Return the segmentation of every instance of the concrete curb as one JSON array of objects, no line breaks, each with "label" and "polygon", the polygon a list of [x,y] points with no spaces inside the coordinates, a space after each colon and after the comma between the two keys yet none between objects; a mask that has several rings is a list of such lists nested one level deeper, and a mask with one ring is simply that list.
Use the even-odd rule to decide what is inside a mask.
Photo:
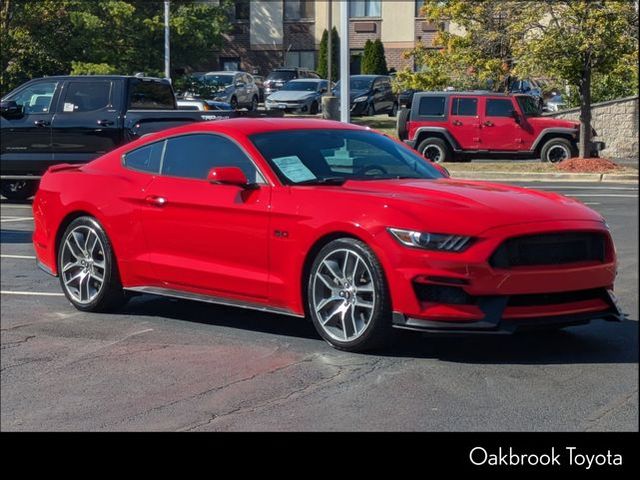
[{"label": "concrete curb", "polygon": [[638,175],[634,174],[611,174],[589,173],[530,173],[508,172],[460,172],[452,171],[451,176],[455,178],[474,180],[513,181],[537,181],[578,182],[638,182]]}]

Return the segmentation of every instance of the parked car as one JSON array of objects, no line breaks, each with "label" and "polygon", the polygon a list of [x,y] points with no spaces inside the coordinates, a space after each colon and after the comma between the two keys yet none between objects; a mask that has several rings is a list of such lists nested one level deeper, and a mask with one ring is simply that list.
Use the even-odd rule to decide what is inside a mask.
[{"label": "parked car", "polygon": [[520,93],[528,95],[532,97],[536,100],[538,107],[541,111],[544,105],[543,91],[543,87],[542,83],[532,79],[526,79],[522,80],[513,80],[509,85],[509,93],[515,94]]},{"label": "parked car", "polygon": [[283,67],[274,69],[266,78],[264,82],[265,94],[267,96],[277,91],[290,80],[310,78],[319,79],[319,75],[315,72],[305,68],[295,67]]},{"label": "parked car", "polygon": [[0,101],[0,166],[1,174],[0,191],[7,199],[20,200],[28,198],[34,194],[38,185],[38,180],[48,167],[60,163],[85,163],[123,144],[151,132],[187,123],[239,116],[242,112],[218,110],[214,112],[179,110],[171,84],[164,79],[120,76],[53,76],[29,81],[6,95]]},{"label": "parked car", "polygon": [[308,113],[314,115],[321,111],[322,101],[322,95],[328,92],[328,81],[320,79],[300,79],[287,82],[280,90],[268,96],[265,102],[265,109],[270,110],[279,109],[288,112]]},{"label": "parked car", "polygon": [[266,122],[248,118],[179,127],[150,135],[82,166],[62,165],[49,169],[35,198],[33,243],[39,267],[58,278],[63,292],[76,309],[89,312],[115,310],[137,292],[255,309],[298,317],[309,316],[321,337],[337,348],[349,351],[370,350],[390,340],[392,328],[453,333],[509,332],[517,329],[554,328],[587,323],[595,319],[622,321],[612,291],[617,270],[615,248],[603,216],[578,201],[552,193],[511,186],[449,179],[440,165],[430,163],[398,141],[363,127],[324,120],[277,119]]},{"label": "parked car", "polygon": [[257,110],[259,101],[259,91],[258,87],[254,82],[252,75],[244,72],[236,71],[220,71],[216,72],[209,72],[199,77],[199,80],[212,88],[214,92],[211,99],[220,102],[229,103],[233,109],[246,108],[251,111]]},{"label": "parked car", "polygon": [[[471,160],[475,158],[539,158],[543,161],[555,163],[576,156],[580,127],[580,122],[542,116],[535,99],[527,95],[514,95],[480,92],[419,92],[414,95],[411,110],[403,109],[398,116],[397,129],[399,138],[434,162],[458,160]],[[604,142],[594,141],[592,147],[594,155],[605,148]],[[594,129],[592,137],[598,136]]]},{"label": "parked car", "polygon": [[398,104],[400,108],[405,107],[410,108],[412,102],[413,96],[418,90],[412,89],[402,90],[398,95]]},{"label": "parked car", "polygon": [[262,76],[254,75],[252,75],[254,80],[254,82],[258,88],[259,94],[259,103],[263,103],[265,99],[264,84],[264,80]]},{"label": "parked car", "polygon": [[230,104],[222,102],[200,99],[190,98],[192,99],[186,98],[188,99],[177,99],[177,105],[178,109],[182,110],[215,111],[220,111],[233,110]]},{"label": "parked car", "polygon": [[[350,78],[350,110],[352,115],[363,115],[370,116],[382,113],[387,113],[391,118],[397,114],[398,102],[392,90],[389,76],[375,75],[352,75]],[[340,82],[337,82],[333,90],[335,96],[340,96]]]},{"label": "parked car", "polygon": [[545,103],[543,110],[550,112],[556,112],[566,107],[566,104],[562,95],[557,94],[551,96]]}]

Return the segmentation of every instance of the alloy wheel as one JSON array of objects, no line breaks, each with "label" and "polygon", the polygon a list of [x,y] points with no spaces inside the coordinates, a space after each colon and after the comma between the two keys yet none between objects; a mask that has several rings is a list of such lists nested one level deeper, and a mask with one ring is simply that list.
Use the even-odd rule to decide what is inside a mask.
[{"label": "alloy wheel", "polygon": [[371,270],[363,258],[355,251],[348,249],[336,249],[325,256],[318,265],[312,277],[312,292],[311,306],[315,311],[320,326],[329,337],[340,342],[350,342],[360,337],[367,329],[374,315],[377,299]]},{"label": "alloy wheel", "polygon": [[444,153],[442,149],[439,145],[429,144],[424,149],[422,153],[424,157],[435,163],[440,163],[444,158]]},{"label": "alloy wheel", "polygon": [[61,273],[64,287],[73,300],[81,304],[87,304],[93,301],[103,289],[106,272],[106,262],[104,246],[96,230],[86,225],[81,225],[72,230],[65,239],[61,255]]},{"label": "alloy wheel", "polygon": [[547,153],[547,157],[549,162],[553,163],[557,163],[567,159],[570,157],[570,153],[567,147],[561,144],[557,144],[550,147]]}]

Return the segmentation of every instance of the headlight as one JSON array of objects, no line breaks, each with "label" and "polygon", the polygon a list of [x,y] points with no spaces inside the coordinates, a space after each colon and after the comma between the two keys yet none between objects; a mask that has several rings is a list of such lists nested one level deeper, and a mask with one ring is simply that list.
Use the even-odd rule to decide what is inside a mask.
[{"label": "headlight", "polygon": [[408,247],[419,248],[430,250],[452,252],[461,252],[465,250],[472,244],[474,239],[468,236],[442,234],[422,232],[392,228],[388,228],[388,231],[403,245]]},{"label": "headlight", "polygon": [[362,97],[358,97],[353,100],[354,103],[367,101],[368,97],[366,96],[360,96]]}]

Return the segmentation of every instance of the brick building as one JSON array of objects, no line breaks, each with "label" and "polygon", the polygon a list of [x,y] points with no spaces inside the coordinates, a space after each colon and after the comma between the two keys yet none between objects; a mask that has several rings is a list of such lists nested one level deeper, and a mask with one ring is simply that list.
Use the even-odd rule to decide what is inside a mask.
[{"label": "brick building", "polygon": [[[219,51],[215,51],[207,68],[212,70],[223,69],[241,69],[255,74],[266,75],[274,68],[284,66],[300,66],[316,70],[319,45],[322,35],[328,24],[328,0],[236,0],[233,9],[230,13],[231,31],[225,35],[223,44]],[[349,41],[351,57],[351,74],[360,73],[360,62],[366,40],[380,39],[384,44],[388,67],[399,70],[407,66],[412,67],[412,60],[403,58],[403,53],[421,42],[431,47],[438,27],[425,21],[419,14],[424,0],[350,0],[349,5]],[[338,30],[341,36],[339,21],[340,2],[334,1],[332,8],[332,23]]]}]

